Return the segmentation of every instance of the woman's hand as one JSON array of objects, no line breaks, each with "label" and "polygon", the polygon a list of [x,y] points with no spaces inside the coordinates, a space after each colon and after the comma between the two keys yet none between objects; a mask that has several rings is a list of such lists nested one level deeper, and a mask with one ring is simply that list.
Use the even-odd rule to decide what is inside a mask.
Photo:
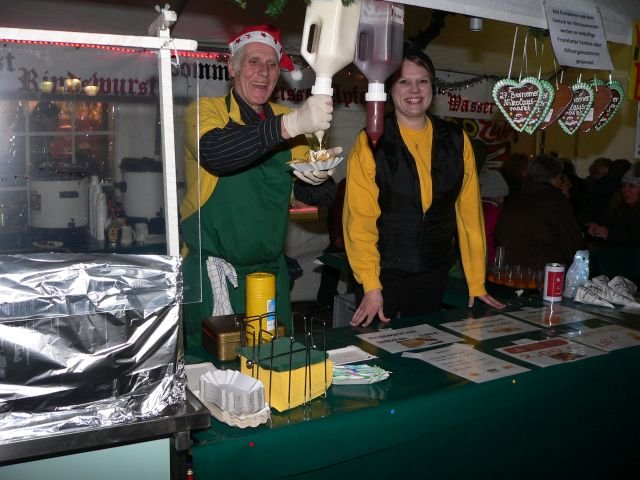
[{"label": "woman's hand", "polygon": [[469,308],[473,307],[476,298],[488,305],[492,307],[498,309],[503,309],[506,305],[500,302],[492,296],[487,294],[488,295],[484,295],[476,297],[470,296],[468,306]]},{"label": "woman's hand", "polygon": [[352,326],[361,326],[365,327],[369,326],[377,314],[382,322],[388,322],[391,320],[384,316],[383,307],[383,299],[381,289],[375,289],[370,291],[366,292],[360,304],[353,315],[351,323]]}]

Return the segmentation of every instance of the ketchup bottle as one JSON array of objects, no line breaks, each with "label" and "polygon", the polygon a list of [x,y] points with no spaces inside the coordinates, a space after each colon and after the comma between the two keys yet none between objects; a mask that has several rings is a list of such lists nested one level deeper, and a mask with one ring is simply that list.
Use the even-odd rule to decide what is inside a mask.
[{"label": "ketchup bottle", "polygon": [[404,35],[404,5],[378,0],[362,0],[361,12],[355,51],[354,63],[368,80],[368,90],[365,96],[367,103],[367,115],[366,132],[374,147],[383,133],[383,125],[384,107],[387,97],[384,88],[384,81],[401,66]]}]

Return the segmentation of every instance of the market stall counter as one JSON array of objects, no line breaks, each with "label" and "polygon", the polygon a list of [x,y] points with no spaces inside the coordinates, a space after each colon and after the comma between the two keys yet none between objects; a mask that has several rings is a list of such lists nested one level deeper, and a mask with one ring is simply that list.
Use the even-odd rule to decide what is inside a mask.
[{"label": "market stall counter", "polygon": [[[539,326],[534,324],[543,304],[538,296],[510,300],[507,308],[499,312],[477,305],[473,310],[457,309],[392,323],[394,329],[427,324],[460,337],[461,343],[515,366],[513,372],[525,371],[482,382],[473,382],[417,358],[409,358],[377,347],[357,336],[378,330],[341,328],[327,330],[328,349],[354,345],[379,358],[367,362],[391,372],[389,379],[368,385],[332,385],[325,397],[284,413],[272,412],[270,423],[254,428],[238,429],[213,420],[210,430],[196,433],[192,452],[197,479],[222,478],[410,478],[456,479],[461,478],[639,478],[640,459],[636,451],[640,421],[640,347],[623,348],[577,358],[561,353],[554,356],[562,360],[544,368],[495,350],[533,342],[561,339],[598,326],[616,324],[632,330],[632,336],[640,326],[637,316],[567,302],[569,323],[546,326],[543,312]],[[478,340],[442,326],[446,323],[498,315],[530,325],[526,332]],[[215,361],[204,350],[187,359],[193,361]],[[237,362],[228,362],[220,368],[238,368]],[[434,350],[408,349],[419,354]]]},{"label": "market stall counter", "polygon": [[210,417],[206,408],[186,390],[180,342],[180,300],[182,296],[179,258],[155,255],[116,255],[57,253],[38,253],[0,257],[0,292],[0,479],[29,478],[68,479],[80,465],[97,467],[91,479],[133,478],[126,470],[135,465],[144,467],[134,477],[155,480],[171,478],[171,454],[186,459],[191,430],[210,426]]},{"label": "market stall counter", "polygon": [[46,478],[50,480],[61,480],[71,478],[80,470],[91,470],[90,477],[96,480],[135,478],[141,480],[180,479],[184,478],[191,431],[208,428],[210,424],[210,411],[189,391],[185,403],[170,407],[163,415],[133,423],[95,429],[90,427],[69,433],[0,444],[0,479],[11,479]]}]

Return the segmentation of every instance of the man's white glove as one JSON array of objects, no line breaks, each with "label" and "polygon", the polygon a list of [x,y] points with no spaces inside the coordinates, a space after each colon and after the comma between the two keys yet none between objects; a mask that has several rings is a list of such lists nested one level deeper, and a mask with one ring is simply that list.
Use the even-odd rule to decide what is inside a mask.
[{"label": "man's white glove", "polygon": [[311,95],[299,109],[282,116],[283,125],[289,135],[292,138],[302,134],[312,134],[318,131],[324,131],[329,129],[332,118],[333,104],[332,97],[327,95]]},{"label": "man's white glove", "polygon": [[318,170],[302,172],[295,170],[294,169],[293,173],[297,178],[309,184],[314,185],[318,185],[322,183],[335,173],[333,168],[328,170]]}]

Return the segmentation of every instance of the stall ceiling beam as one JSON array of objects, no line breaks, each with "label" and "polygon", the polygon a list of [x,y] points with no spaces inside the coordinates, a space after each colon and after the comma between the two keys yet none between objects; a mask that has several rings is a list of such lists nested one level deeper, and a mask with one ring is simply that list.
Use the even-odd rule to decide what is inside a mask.
[{"label": "stall ceiling beam", "polygon": [[[398,0],[393,0],[399,3],[417,6],[495,20],[538,28],[548,29],[544,6],[544,0]],[[632,39],[632,19],[640,19],[640,1],[636,0],[554,0],[554,3],[569,10],[588,10],[598,7],[601,13],[607,40],[611,42],[631,45]]]},{"label": "stall ceiling beam", "polygon": [[0,28],[0,38],[7,40],[46,42],[78,43],[80,44],[123,47],[147,49],[157,49],[166,48],[168,42],[172,49],[187,51],[194,51],[198,48],[196,40],[176,39],[170,39],[157,37],[125,35],[103,34],[80,32],[10,28]]}]

